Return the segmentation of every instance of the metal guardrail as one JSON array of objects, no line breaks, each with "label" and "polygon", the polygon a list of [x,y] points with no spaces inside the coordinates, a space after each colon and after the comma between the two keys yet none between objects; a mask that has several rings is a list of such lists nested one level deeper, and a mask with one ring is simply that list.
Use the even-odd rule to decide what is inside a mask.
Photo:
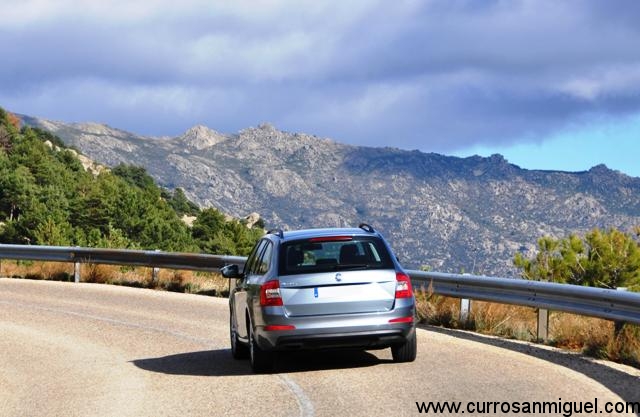
[{"label": "metal guardrail", "polygon": [[[640,294],[598,288],[516,279],[417,271],[407,270],[415,286],[431,287],[434,293],[458,298],[490,301],[534,307],[543,310],[547,309],[568,312],[618,321],[640,324]],[[174,269],[216,271],[224,265],[233,264],[244,265],[246,257],[151,251],[83,248],[79,247],[31,246],[0,244],[0,259],[18,259],[63,262],[70,262],[76,265],[75,281],[79,282],[79,264],[85,263],[127,265]]]},{"label": "metal guardrail", "polygon": [[[160,268],[208,271],[216,271],[223,266],[233,263],[243,265],[246,257],[219,255],[154,251],[110,249],[75,247],[37,246],[15,245],[0,244],[0,259],[33,260],[59,262],[69,262],[78,265],[84,263],[141,266]],[[80,281],[78,270],[76,266],[76,282]]]},{"label": "metal guardrail", "polygon": [[434,293],[463,299],[470,299],[528,306],[543,309],[562,311],[612,320],[640,324],[640,293],[634,293],[607,289],[519,279],[440,273],[436,272],[408,271],[415,286],[422,284],[426,287],[431,286]]}]

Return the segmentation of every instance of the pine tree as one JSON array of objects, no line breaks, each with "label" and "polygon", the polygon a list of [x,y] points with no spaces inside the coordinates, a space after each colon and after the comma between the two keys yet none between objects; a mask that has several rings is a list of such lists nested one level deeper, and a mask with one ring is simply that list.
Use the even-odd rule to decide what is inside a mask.
[{"label": "pine tree", "polygon": [[[556,239],[549,237],[540,238],[538,242],[538,252],[532,259],[528,259],[519,253],[514,256],[514,265],[522,270],[523,278],[534,280],[548,281],[607,288],[628,287],[633,290],[640,290],[640,247],[633,234],[628,234],[615,229],[605,231],[595,229],[582,238],[575,235],[562,239]],[[634,232],[637,237],[638,228]]]}]

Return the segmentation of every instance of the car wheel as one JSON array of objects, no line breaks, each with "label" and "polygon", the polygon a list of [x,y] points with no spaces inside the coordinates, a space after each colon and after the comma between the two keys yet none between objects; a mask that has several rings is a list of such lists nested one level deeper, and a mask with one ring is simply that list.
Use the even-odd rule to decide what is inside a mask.
[{"label": "car wheel", "polygon": [[250,362],[252,369],[255,373],[267,373],[273,371],[275,359],[275,354],[272,352],[263,350],[259,347],[255,338],[252,326],[250,326],[249,333],[249,352]]},{"label": "car wheel", "polygon": [[246,359],[249,355],[249,350],[248,346],[240,342],[238,338],[237,332],[233,325],[233,318],[234,317],[230,316],[230,322],[229,326],[230,332],[230,341],[232,357],[235,359]]},{"label": "car wheel", "polygon": [[411,362],[415,360],[417,353],[417,342],[416,333],[414,329],[403,344],[397,345],[391,347],[391,351],[394,362]]}]

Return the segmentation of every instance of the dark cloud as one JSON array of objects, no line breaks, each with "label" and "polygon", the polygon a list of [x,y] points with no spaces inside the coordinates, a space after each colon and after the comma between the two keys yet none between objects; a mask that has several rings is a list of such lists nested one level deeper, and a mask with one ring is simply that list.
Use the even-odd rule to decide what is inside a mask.
[{"label": "dark cloud", "polygon": [[477,144],[498,145],[520,140],[533,140],[594,116],[623,117],[640,111],[640,7],[636,1],[471,1],[325,2],[312,6],[283,0],[262,8],[240,1],[218,5],[192,0],[175,7],[168,2],[152,10],[135,1],[126,3],[132,13],[120,14],[116,5],[89,12],[71,10],[68,1],[55,13],[42,13],[43,17],[0,26],[4,46],[0,77],[0,105],[20,112],[65,120],[95,120],[144,134],[174,135],[199,122],[228,133],[269,120],[282,129],[317,134],[345,142],[446,152]]}]

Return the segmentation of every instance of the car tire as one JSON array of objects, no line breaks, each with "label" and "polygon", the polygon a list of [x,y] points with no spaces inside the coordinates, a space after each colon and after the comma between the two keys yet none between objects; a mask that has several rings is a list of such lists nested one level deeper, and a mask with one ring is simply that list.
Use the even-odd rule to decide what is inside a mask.
[{"label": "car tire", "polygon": [[249,357],[249,347],[238,340],[238,336],[236,331],[233,325],[233,318],[234,317],[230,316],[230,322],[229,326],[230,330],[230,341],[232,357],[235,359],[245,359]]},{"label": "car tire", "polygon": [[275,353],[261,349],[258,345],[254,335],[254,332],[252,326],[250,326],[249,333],[249,357],[252,370],[256,373],[268,373],[273,371],[275,362]]},{"label": "car tire", "polygon": [[391,350],[393,361],[398,363],[405,362],[412,362],[416,359],[417,353],[417,341],[415,329],[414,329],[407,338],[407,340],[403,344],[392,346]]}]

